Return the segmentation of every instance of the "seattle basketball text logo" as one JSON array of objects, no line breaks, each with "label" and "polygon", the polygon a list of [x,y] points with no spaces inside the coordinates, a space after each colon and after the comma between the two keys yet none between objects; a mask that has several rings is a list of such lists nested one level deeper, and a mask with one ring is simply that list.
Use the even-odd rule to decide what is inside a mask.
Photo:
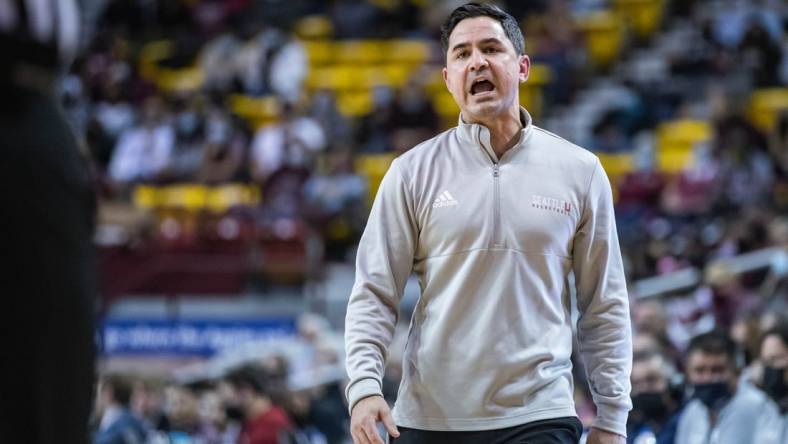
[{"label": "seattle basketball text logo", "polygon": [[572,205],[570,202],[563,200],[552,198],[536,195],[532,195],[531,207],[556,212],[562,214],[571,215]]}]

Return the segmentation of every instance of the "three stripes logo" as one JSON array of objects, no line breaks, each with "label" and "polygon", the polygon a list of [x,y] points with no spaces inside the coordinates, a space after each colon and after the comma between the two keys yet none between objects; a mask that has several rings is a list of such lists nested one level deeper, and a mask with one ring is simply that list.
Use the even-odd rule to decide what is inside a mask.
[{"label": "three stripes logo", "polygon": [[458,201],[447,191],[443,191],[439,196],[433,203],[432,208],[438,208],[447,207],[451,206],[458,205]]}]

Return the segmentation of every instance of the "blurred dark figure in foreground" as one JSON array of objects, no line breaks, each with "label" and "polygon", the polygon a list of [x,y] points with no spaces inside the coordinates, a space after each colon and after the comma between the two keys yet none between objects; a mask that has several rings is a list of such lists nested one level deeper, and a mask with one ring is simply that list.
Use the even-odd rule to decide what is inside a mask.
[{"label": "blurred dark figure in foreground", "polygon": [[94,377],[93,313],[95,273],[92,241],[95,205],[87,164],[79,153],[76,141],[62,114],[56,95],[58,73],[63,72],[77,50],[81,27],[79,6],[75,0],[53,0],[37,1],[7,0],[0,3],[0,142],[4,159],[0,164],[2,221],[0,225],[0,247],[6,262],[0,282],[0,293],[6,302],[0,311],[0,335],[5,356],[0,362],[0,436],[3,442],[23,444],[83,444],[88,442],[88,426]]}]

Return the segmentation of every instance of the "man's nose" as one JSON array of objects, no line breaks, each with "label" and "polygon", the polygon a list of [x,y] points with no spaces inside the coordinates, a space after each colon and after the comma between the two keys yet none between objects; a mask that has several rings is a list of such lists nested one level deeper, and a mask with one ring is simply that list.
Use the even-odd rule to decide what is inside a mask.
[{"label": "man's nose", "polygon": [[484,54],[480,51],[473,51],[471,55],[470,62],[470,67],[471,71],[476,71],[485,67],[489,66],[488,62]]}]

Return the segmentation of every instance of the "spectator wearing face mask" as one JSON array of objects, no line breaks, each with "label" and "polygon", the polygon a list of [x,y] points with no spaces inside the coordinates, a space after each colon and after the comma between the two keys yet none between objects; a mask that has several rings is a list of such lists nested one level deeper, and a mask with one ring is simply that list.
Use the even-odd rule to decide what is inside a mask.
[{"label": "spectator wearing face mask", "polygon": [[673,443],[676,427],[678,403],[674,397],[671,388],[671,381],[676,377],[676,371],[673,365],[659,352],[649,352],[635,353],[633,360],[633,365],[631,377],[633,410],[630,412],[627,435],[627,444],[664,444]]},{"label": "spectator wearing face mask", "polygon": [[763,395],[750,384],[739,383],[739,371],[736,357],[737,353],[735,344],[725,333],[716,331],[698,335],[691,340],[685,354],[685,366],[689,400],[679,416],[675,444],[738,444],[751,442],[759,412],[765,401]]},{"label": "spectator wearing face mask", "polygon": [[760,412],[753,442],[760,444],[783,444],[788,442],[788,320],[784,320],[763,334],[760,352],[760,359],[763,365],[763,370],[760,387],[770,397]]}]

